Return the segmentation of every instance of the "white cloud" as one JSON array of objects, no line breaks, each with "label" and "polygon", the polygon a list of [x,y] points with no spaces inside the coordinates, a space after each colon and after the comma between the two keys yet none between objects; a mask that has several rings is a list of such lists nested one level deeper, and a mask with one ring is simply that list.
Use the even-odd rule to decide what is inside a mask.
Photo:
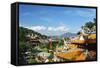
[{"label": "white cloud", "polygon": [[45,35],[60,35],[64,33],[68,32],[69,28],[65,27],[67,26],[62,25],[54,27],[55,26],[48,26],[39,25],[35,26],[26,26],[28,27],[24,26],[22,27],[24,27],[35,31]]},{"label": "white cloud", "polygon": [[50,32],[48,31],[53,32],[67,32],[69,29],[65,26],[52,27],[50,26],[51,27],[41,26],[33,26],[31,27],[27,27],[27,28],[37,31],[45,31]]},{"label": "white cloud", "polygon": [[24,25],[20,24],[18,25],[21,27]]},{"label": "white cloud", "polygon": [[59,26],[57,27],[48,27],[48,31],[52,31],[59,32],[67,32],[68,30],[68,28],[64,26]]},{"label": "white cloud", "polygon": [[44,26],[33,26],[29,28],[36,31],[46,30],[46,27]]}]

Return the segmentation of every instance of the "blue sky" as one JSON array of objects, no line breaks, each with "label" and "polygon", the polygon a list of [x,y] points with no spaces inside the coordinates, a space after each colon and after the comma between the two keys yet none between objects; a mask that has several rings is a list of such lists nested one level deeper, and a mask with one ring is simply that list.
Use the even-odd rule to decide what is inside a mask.
[{"label": "blue sky", "polygon": [[91,21],[94,19],[92,18],[96,18],[96,10],[92,8],[84,8],[68,7],[59,7],[55,6],[55,7],[50,6],[46,6],[32,5],[20,5],[19,8],[19,26],[22,26],[33,30],[38,32],[42,34],[49,35],[60,35],[64,33],[69,32],[77,33],[77,31],[78,31],[82,28],[80,27],[86,23],[86,22]]}]

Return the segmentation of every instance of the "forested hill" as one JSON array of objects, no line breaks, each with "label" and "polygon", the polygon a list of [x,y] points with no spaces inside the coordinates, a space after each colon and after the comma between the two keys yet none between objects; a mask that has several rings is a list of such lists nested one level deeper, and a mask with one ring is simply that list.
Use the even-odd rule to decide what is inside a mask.
[{"label": "forested hill", "polygon": [[27,34],[28,35],[32,35],[33,33],[33,36],[36,35],[40,38],[47,38],[47,36],[45,35],[43,35],[33,30],[26,28],[23,27],[19,27],[19,40],[21,41],[25,41],[26,39]]}]

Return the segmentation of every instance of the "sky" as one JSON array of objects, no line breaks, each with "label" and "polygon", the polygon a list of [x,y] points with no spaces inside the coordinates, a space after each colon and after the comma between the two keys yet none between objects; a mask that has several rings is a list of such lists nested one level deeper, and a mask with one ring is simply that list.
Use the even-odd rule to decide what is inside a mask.
[{"label": "sky", "polygon": [[93,18],[96,18],[96,9],[92,8],[87,8],[71,7],[64,7],[52,6],[48,6],[32,5],[20,4],[19,7],[19,26],[20,26],[31,29],[32,30],[36,31],[42,34],[50,36],[53,35],[51,36],[57,35],[61,35],[68,32],[75,33],[77,33],[80,29],[81,31],[81,26],[85,24],[86,22],[93,21]]}]

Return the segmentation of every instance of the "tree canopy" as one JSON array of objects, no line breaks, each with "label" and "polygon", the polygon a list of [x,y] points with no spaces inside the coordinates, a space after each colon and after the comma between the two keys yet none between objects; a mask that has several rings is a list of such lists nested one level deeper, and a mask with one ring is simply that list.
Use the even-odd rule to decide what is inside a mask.
[{"label": "tree canopy", "polygon": [[85,25],[84,25],[80,28],[82,28],[82,31],[83,29],[85,33],[89,33],[96,32],[96,19],[94,17],[93,21],[86,22]]}]

